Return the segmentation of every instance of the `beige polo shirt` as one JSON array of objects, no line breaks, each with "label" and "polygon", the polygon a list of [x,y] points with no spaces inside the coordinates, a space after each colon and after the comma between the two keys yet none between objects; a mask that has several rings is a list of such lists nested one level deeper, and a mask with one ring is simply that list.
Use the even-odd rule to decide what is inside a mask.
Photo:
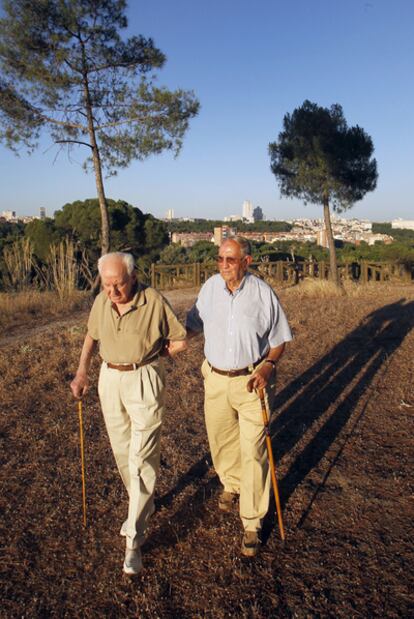
[{"label": "beige polo shirt", "polygon": [[124,315],[120,316],[103,290],[97,297],[92,307],[88,322],[88,334],[95,340],[99,340],[100,350],[100,355],[104,361],[111,363],[140,363],[156,356],[161,350],[165,340],[183,340],[186,336],[186,329],[181,325],[167,301],[156,290],[138,285],[138,289],[133,299],[131,307]]}]

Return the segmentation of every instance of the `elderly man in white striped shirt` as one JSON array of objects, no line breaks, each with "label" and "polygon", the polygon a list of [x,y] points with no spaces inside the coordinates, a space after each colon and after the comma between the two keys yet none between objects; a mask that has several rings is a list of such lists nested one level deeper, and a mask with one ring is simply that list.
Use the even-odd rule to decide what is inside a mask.
[{"label": "elderly man in white striped shirt", "polygon": [[218,258],[219,274],[213,276],[202,286],[197,300],[187,316],[187,331],[189,338],[204,331],[205,343],[205,360],[202,366],[205,389],[205,418],[213,464],[223,486],[219,501],[219,509],[229,512],[239,494],[240,515],[244,530],[241,552],[244,556],[255,556],[259,550],[262,521],[268,510],[269,502],[270,477],[260,403],[256,390],[265,389],[269,401],[274,390],[275,365],[285,350],[285,343],[293,339],[286,317],[275,294],[270,286],[247,271],[252,261],[250,243],[241,236],[226,240],[220,247]]}]

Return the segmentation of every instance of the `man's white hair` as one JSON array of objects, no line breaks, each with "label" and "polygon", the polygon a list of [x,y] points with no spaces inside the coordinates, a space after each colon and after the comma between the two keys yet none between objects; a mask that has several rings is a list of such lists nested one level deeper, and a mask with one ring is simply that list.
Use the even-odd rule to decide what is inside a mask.
[{"label": "man's white hair", "polygon": [[239,245],[241,252],[242,257],[248,256],[252,254],[251,243],[245,238],[241,236],[233,236],[226,238],[222,243],[223,246],[226,242],[232,241],[235,242]]},{"label": "man's white hair", "polygon": [[134,258],[131,253],[119,252],[113,252],[102,255],[99,259],[98,262],[98,269],[100,276],[102,269],[103,265],[109,260],[115,258],[119,260],[125,265],[128,275],[132,274],[135,268],[135,263]]}]

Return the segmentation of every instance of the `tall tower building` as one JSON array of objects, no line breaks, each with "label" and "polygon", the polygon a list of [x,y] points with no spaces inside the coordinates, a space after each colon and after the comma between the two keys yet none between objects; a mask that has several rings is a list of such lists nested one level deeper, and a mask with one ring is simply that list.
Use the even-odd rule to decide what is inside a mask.
[{"label": "tall tower building", "polygon": [[172,221],[170,220],[174,219],[174,210],[172,209],[168,209],[166,213],[166,219]]},{"label": "tall tower building", "polygon": [[263,221],[263,212],[260,206],[257,206],[253,211],[253,216],[254,222],[261,221]]},{"label": "tall tower building", "polygon": [[40,219],[43,220],[46,218],[46,208],[44,207],[40,207]]},{"label": "tall tower building", "polygon": [[317,231],[316,241],[317,245],[327,248],[329,248],[328,240],[327,237],[326,228],[323,227]]},{"label": "tall tower building", "polygon": [[253,218],[253,206],[251,201],[246,199],[243,203],[242,210],[242,215],[243,219],[246,219],[249,223],[254,221]]}]

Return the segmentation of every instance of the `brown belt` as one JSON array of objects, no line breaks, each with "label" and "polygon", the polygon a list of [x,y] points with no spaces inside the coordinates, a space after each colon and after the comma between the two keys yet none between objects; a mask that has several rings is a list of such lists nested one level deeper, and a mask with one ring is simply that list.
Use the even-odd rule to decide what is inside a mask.
[{"label": "brown belt", "polygon": [[251,374],[254,368],[256,368],[264,359],[266,355],[251,365],[247,367],[241,369],[231,370],[222,370],[214,367],[208,362],[211,370],[217,374],[229,377],[236,377]]},{"label": "brown belt", "polygon": [[107,367],[111,369],[115,369],[119,371],[132,371],[151,363],[158,359],[158,355],[157,357],[155,357],[140,363],[124,364],[115,364],[107,362],[106,363]]}]

